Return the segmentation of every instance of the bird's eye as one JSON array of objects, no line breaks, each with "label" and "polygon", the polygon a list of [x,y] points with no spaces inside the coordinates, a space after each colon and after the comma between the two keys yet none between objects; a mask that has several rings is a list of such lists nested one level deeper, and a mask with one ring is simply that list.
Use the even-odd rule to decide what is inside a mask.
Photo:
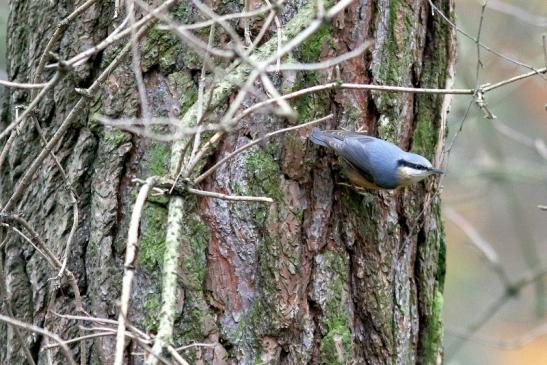
[{"label": "bird's eye", "polygon": [[417,164],[404,160],[399,160],[399,164],[404,166],[418,170],[425,170],[429,169],[427,167],[423,165]]}]

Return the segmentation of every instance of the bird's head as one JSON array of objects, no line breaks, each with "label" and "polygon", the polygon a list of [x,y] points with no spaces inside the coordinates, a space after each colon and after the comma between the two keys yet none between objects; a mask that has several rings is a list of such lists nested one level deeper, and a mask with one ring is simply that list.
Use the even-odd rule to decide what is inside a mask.
[{"label": "bird's head", "polygon": [[431,175],[443,174],[444,171],[433,167],[431,163],[425,157],[412,153],[406,153],[404,157],[398,160],[398,173],[400,181],[400,185],[404,186],[412,184],[420,181]]}]

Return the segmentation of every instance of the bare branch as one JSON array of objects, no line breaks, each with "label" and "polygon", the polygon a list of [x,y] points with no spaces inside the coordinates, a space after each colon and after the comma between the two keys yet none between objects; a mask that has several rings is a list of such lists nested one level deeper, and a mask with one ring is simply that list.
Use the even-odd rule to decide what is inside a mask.
[{"label": "bare branch", "polygon": [[322,118],[309,122],[303,124],[282,129],[269,133],[237,149],[231,153],[221,159],[210,168],[199,176],[194,180],[194,184],[198,184],[213,173],[217,169],[223,164],[227,161],[231,159],[244,151],[261,142],[273,136],[290,131],[311,126],[320,123],[329,119],[335,115],[331,114]]},{"label": "bare branch", "polygon": [[228,195],[209,191],[205,191],[192,188],[188,188],[188,192],[197,195],[214,198],[225,200],[236,201],[262,202],[267,203],[273,203],[274,201],[273,199],[268,197],[248,196],[242,196]]},{"label": "bare branch", "polygon": [[12,82],[4,80],[0,80],[0,86],[3,86],[8,88],[25,89],[40,89],[46,86],[48,84],[44,83],[26,83]]},{"label": "bare branch", "polygon": [[[232,13],[224,15],[219,15],[209,20],[204,21],[191,24],[186,24],[178,26],[177,29],[181,29],[190,30],[198,29],[210,26],[218,23],[221,21],[226,21],[236,19],[242,19],[254,17],[263,14],[272,10],[282,5],[283,1],[278,2],[273,5],[269,4],[255,10],[249,10],[245,9],[245,11],[238,13]],[[160,27],[160,29],[171,29],[168,27]]]},{"label": "bare branch", "polygon": [[4,138],[16,127],[23,121],[24,121],[27,117],[34,109],[43,98],[46,94],[48,92],[62,79],[61,73],[57,72],[47,84],[41,89],[40,93],[36,96],[25,110],[16,120],[3,130],[0,134],[0,141]]},{"label": "bare branch", "polygon": [[545,74],[547,71],[547,67],[543,67],[533,71],[513,77],[499,82],[494,84],[483,87],[483,92],[488,92],[506,85],[532,76]]},{"label": "bare branch", "polygon": [[[63,121],[57,130],[54,135],[30,165],[14,190],[14,191],[2,210],[2,212],[7,212],[11,210],[28,187],[34,175],[42,163],[73,123],[80,115],[81,110],[87,105],[87,96],[82,96],[71,110],[67,116]],[[96,79],[93,83],[86,91],[86,95],[93,95],[99,88],[110,74],[122,61],[131,49],[131,45],[127,44],[116,57]],[[149,26],[153,25],[155,21],[152,21],[139,30],[138,37],[142,36]]]},{"label": "bare branch", "polygon": [[[66,61],[65,61],[67,65],[77,65],[87,60],[91,56],[103,50],[112,44],[129,35],[133,30],[133,28],[137,28],[139,33],[145,28],[147,29],[154,19],[157,14],[164,12],[176,3],[177,0],[167,0],[134,24],[134,27],[131,27],[122,31],[118,31],[119,29],[95,46],[90,48],[85,51],[78,54]],[[48,67],[58,67],[60,64],[53,64]]]},{"label": "bare branch", "polygon": [[[184,124],[180,119],[170,118],[127,118],[113,119],[100,115],[95,115],[92,119],[105,125],[114,127],[134,134],[140,136],[163,142],[169,142],[178,140],[183,137],[194,135],[199,131],[204,132],[221,130],[221,126],[217,124],[211,124],[201,125],[197,127],[190,127]],[[149,127],[155,125],[172,127],[174,131],[165,132],[165,134],[152,132]]]},{"label": "bare branch", "polygon": [[460,33],[475,43],[478,43],[482,48],[491,53],[511,63],[513,63],[525,68],[529,69],[533,71],[538,75],[539,71],[532,67],[522,62],[502,54],[481,43],[475,38],[460,28],[453,22],[434,4],[432,0],[428,0],[431,7],[434,11],[434,13],[438,13],[445,22],[455,29]]},{"label": "bare branch", "polygon": [[40,58],[40,60],[33,77],[33,82],[36,83],[40,80],[43,71],[47,60],[56,42],[64,31],[66,30],[72,21],[86,10],[97,1],[95,0],[88,0],[77,8],[69,15],[58,24],[53,34],[50,38]]},{"label": "bare branch", "polygon": [[[61,262],[57,257],[48,247],[38,234],[26,220],[21,217],[14,215],[0,212],[0,222],[3,223],[9,224],[12,229],[14,225],[18,225],[24,228],[29,234],[32,240],[31,240],[19,231],[15,233],[21,233],[22,237],[40,252],[52,267],[57,270],[61,270],[62,264]],[[75,277],[72,272],[65,268],[64,273],[74,293],[75,299],[75,305],[78,311],[83,312],[83,310],[80,292]]]},{"label": "bare branch", "polygon": [[135,11],[136,11],[133,0],[129,0],[129,5],[127,10],[129,18],[130,29],[131,31],[130,35],[131,51],[132,55],[131,64],[136,83],[140,101],[141,115],[145,118],[151,117],[146,93],[146,87],[144,83],[144,79],[141,71],[140,56],[136,31],[137,27],[136,26]]},{"label": "bare branch", "polygon": [[506,286],[510,284],[509,278],[499,260],[499,258],[495,250],[491,244],[484,239],[482,237],[472,224],[454,210],[449,207],[444,210],[445,215],[465,233],[474,247],[476,247],[486,260],[497,275],[503,285]]},{"label": "bare branch", "polygon": [[129,302],[131,294],[131,289],[137,256],[139,225],[143,208],[150,190],[155,184],[157,180],[156,176],[147,179],[145,184],[141,187],[134,206],[128,230],[128,239],[126,249],[126,254],[124,266],[124,273],[122,285],[122,292],[120,302],[120,310],[118,320],[118,327],[116,339],[116,348],[114,365],[122,365],[125,346],[126,321],[128,317]]},{"label": "bare branch", "polygon": [[167,348],[169,353],[179,364],[186,365],[191,365],[183,358],[182,357],[172,346],[168,346]]},{"label": "bare branch", "polygon": [[63,340],[56,334],[39,327],[18,320],[14,318],[8,317],[0,314],[0,321],[12,326],[24,329],[28,331],[40,334],[49,338],[58,343],[68,363],[72,365],[76,365],[74,360],[68,347],[65,345]]},{"label": "bare branch", "polygon": [[316,63],[305,64],[301,63],[289,64],[283,64],[274,66],[270,66],[265,69],[269,72],[288,71],[308,71],[321,70],[333,67],[348,60],[359,56],[368,49],[371,45],[373,41],[367,41],[362,44],[354,50],[348,52],[336,57]]}]

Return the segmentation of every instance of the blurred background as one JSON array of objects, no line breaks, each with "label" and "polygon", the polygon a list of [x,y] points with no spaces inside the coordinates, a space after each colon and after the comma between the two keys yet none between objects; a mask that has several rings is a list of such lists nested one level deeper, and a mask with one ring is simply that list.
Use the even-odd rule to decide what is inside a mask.
[{"label": "blurred background", "polygon": [[[538,210],[538,205],[547,205],[547,148],[543,143],[547,138],[547,81],[539,75],[498,89],[486,95],[487,106],[498,119],[490,120],[483,118],[484,113],[468,97],[454,96],[449,121],[448,153],[445,162],[448,173],[445,178],[443,196],[448,248],[448,263],[445,290],[445,351],[447,364],[513,364],[526,365],[547,363],[547,290],[542,272],[547,268],[547,211]],[[482,13],[481,43],[521,64],[540,68],[546,65],[542,38],[547,32],[547,6],[544,0],[489,0],[483,13],[481,0],[458,0],[456,5],[457,23],[461,29],[476,39]],[[531,70],[481,49],[478,68],[476,44],[458,33],[458,57],[455,88],[470,88],[487,83],[494,83]],[[5,47],[8,1],[0,0],[0,78],[5,79]]]},{"label": "blurred background", "polygon": [[[541,271],[547,267],[547,211],[538,210],[538,205],[547,205],[547,154],[543,142],[547,142],[547,81],[539,75],[498,89],[486,95],[486,103],[497,119],[489,120],[483,117],[484,113],[473,103],[469,109],[469,97],[454,96],[449,121],[449,146],[463,122],[463,129],[456,139],[448,161],[448,173],[444,182],[443,203],[447,234],[448,262],[445,290],[445,351],[448,364],[547,364],[547,291]],[[542,37],[547,34],[547,3],[543,0],[489,0],[484,11],[480,39],[486,46],[523,64],[537,68],[546,67]],[[459,33],[455,88],[472,88],[476,87],[477,55],[476,44]],[[479,84],[494,83],[531,70],[486,52],[483,48],[480,53]],[[480,23],[483,0],[457,0],[456,5],[457,25],[476,39]],[[535,273],[538,279],[527,285],[516,283]]]}]

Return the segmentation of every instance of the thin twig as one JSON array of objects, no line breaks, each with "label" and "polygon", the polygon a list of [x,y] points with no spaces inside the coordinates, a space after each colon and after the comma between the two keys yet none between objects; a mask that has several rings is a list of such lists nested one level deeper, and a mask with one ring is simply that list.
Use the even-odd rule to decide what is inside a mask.
[{"label": "thin twig", "polygon": [[48,84],[46,83],[26,83],[12,82],[4,80],[0,80],[0,86],[3,86],[7,88],[24,89],[40,89],[46,86]]},{"label": "thin twig", "polygon": [[335,116],[331,114],[326,116],[319,119],[295,126],[290,127],[271,132],[237,149],[231,153],[221,159],[210,168],[199,176],[194,180],[194,184],[198,184],[213,173],[217,169],[223,164],[227,161],[231,159],[244,151],[261,142],[275,135],[291,131],[302,128],[304,128],[323,122]]},{"label": "thin twig", "polygon": [[[39,235],[27,221],[21,217],[12,214],[0,213],[0,222],[8,224],[12,229],[16,225],[20,226],[26,230],[30,236],[30,239],[24,235],[22,235],[23,238],[30,242],[33,247],[37,248],[38,252],[40,252],[48,262],[52,268],[58,270],[62,267],[62,263],[58,258],[48,247]],[[66,269],[64,273],[74,293],[75,299],[75,306],[79,312],[83,312],[82,302],[80,292],[75,277],[72,272]],[[16,233],[20,233],[20,231],[15,231]]]},{"label": "thin twig", "polygon": [[22,114],[12,123],[5,128],[0,134],[0,141],[4,138],[28,116],[34,109],[43,98],[62,78],[61,72],[56,72],[54,76],[47,83],[41,90],[40,92],[32,101]]},{"label": "thin twig", "polygon": [[73,240],[78,227],[79,221],[79,215],[78,202],[71,188],[70,190],[71,202],[73,209],[73,223],[66,243],[63,260],[62,265],[57,276],[62,277],[67,266],[68,262],[68,258],[71,251],[70,251]]},{"label": "thin twig", "polygon": [[126,323],[128,316],[129,303],[131,294],[131,289],[137,256],[139,225],[143,208],[150,190],[156,183],[158,177],[151,177],[147,179],[145,184],[141,187],[135,203],[133,209],[129,226],[124,267],[124,274],[122,284],[122,292],[120,302],[120,310],[118,318],[118,327],[116,339],[116,345],[114,365],[122,365],[125,348],[125,341]]},{"label": "thin twig", "polygon": [[[199,147],[201,136],[201,122],[205,114],[206,107],[204,108],[205,101],[204,100],[204,92],[206,80],[206,67],[204,62],[201,70],[200,79],[198,87],[197,113],[196,115],[197,119],[198,131],[195,135],[194,140],[192,151],[190,157],[190,161],[192,161]],[[215,25],[213,24],[210,28],[209,33],[208,44],[208,48],[213,46],[215,31]],[[209,98],[209,102],[211,93],[209,93]]]},{"label": "thin twig", "polygon": [[476,39],[476,51],[477,57],[475,75],[475,88],[478,88],[480,84],[479,83],[479,76],[480,70],[483,66],[481,58],[481,52],[480,54],[481,49],[480,42],[482,27],[484,19],[484,15],[485,11],[488,1],[487,0],[482,3],[479,24]]},{"label": "thin twig", "polygon": [[[8,295],[7,289],[5,285],[5,276],[0,279],[0,301],[2,301],[4,305],[3,308],[7,313],[10,318],[16,318],[15,316],[11,299]],[[13,327],[15,338],[19,345],[22,349],[26,359],[30,365],[36,365],[30,350],[26,344],[25,338],[19,327]],[[0,258],[0,273],[4,273],[3,261]],[[4,245],[0,244],[0,248]]]},{"label": "thin twig", "polygon": [[[249,21],[247,17],[243,17],[242,19],[241,17],[241,23],[243,27],[244,31],[244,35],[245,43],[248,47],[252,44],[251,35],[249,24]],[[244,0],[244,13],[248,13],[250,8],[249,5],[249,0]]]},{"label": "thin twig", "polygon": [[150,117],[150,112],[146,92],[146,87],[141,69],[140,56],[136,31],[136,24],[135,13],[136,11],[133,0],[129,0],[129,4],[127,8],[131,33],[130,34],[130,38],[132,57],[131,64],[136,83],[140,101],[141,115],[146,119]]},{"label": "thin twig", "polygon": [[168,346],[167,349],[169,353],[179,364],[186,365],[190,365],[172,346]]},{"label": "thin twig", "polygon": [[[141,118],[127,118],[113,119],[100,115],[94,115],[93,119],[102,124],[120,129],[134,134],[140,136],[163,142],[169,142],[174,141],[186,136],[191,136],[197,134],[198,131],[204,132],[213,131],[217,131],[222,128],[219,124],[203,124],[197,127],[188,127],[184,125],[180,119],[172,118],[149,118],[145,119]],[[162,133],[155,133],[149,127],[155,125],[172,127],[173,131]],[[146,127],[140,127],[144,124]]]},{"label": "thin twig", "polygon": [[[65,345],[69,345],[69,344],[87,340],[99,337],[115,336],[116,335],[116,331],[112,329],[112,330],[101,332],[91,334],[73,338],[65,341],[64,342]],[[48,350],[54,348],[59,347],[59,346],[58,342],[54,344],[50,344],[46,346],[43,347],[44,350]]]},{"label": "thin twig", "polygon": [[[211,19],[204,21],[191,24],[186,24],[177,26],[178,29],[193,30],[202,28],[210,26],[216,24],[220,21],[225,21],[237,19],[242,19],[254,17],[270,11],[280,6],[282,2],[280,2],[273,5],[264,6],[260,8],[253,10],[245,10],[244,12],[225,14],[227,15],[221,15]],[[170,29],[170,27],[165,27],[163,26],[159,29]]]},{"label": "thin twig", "polygon": [[508,300],[515,296],[524,287],[531,284],[544,277],[547,273],[547,266],[544,266],[532,272],[526,274],[506,287],[503,294],[498,297],[495,301],[491,303],[477,320],[467,327],[464,335],[459,338],[452,344],[448,348],[446,353],[447,360],[455,356],[469,338],[472,338],[478,330],[484,326],[503,306],[506,302]]},{"label": "thin twig", "polygon": [[59,23],[58,23],[54,32],[50,38],[46,46],[43,51],[39,62],[33,77],[33,82],[36,83],[40,80],[43,71],[47,60],[56,42],[61,35],[68,27],[72,21],[86,10],[97,1],[95,0],[89,0],[77,8],[70,14]]},{"label": "thin twig", "polygon": [[514,82],[533,76],[538,75],[545,74],[547,71],[547,67],[543,67],[536,70],[513,77],[488,86],[483,87],[482,90],[485,93],[501,87]]},{"label": "thin twig", "polygon": [[[254,50],[262,40],[269,28],[272,22],[277,16],[276,17],[276,12],[277,11],[273,10],[268,14],[268,16],[265,21],[250,47],[246,50],[246,56],[249,56]],[[240,60],[235,60],[238,61]]]},{"label": "thin twig", "polygon": [[[279,55],[279,50],[281,49],[283,36],[282,35],[282,27],[279,18],[275,12],[274,13],[274,18],[276,26],[277,31],[276,34],[278,42],[276,54],[278,55],[276,63],[276,71],[279,72],[280,70],[281,58]],[[271,6],[270,0],[266,0],[264,1],[268,4],[267,5]]]},{"label": "thin twig", "polygon": [[[236,52],[244,62],[250,65],[253,69],[247,81],[247,85],[251,86],[255,79],[259,76],[266,91],[270,93],[273,98],[276,98],[278,104],[281,109],[281,115],[288,117],[289,119],[293,119],[297,116],[288,103],[281,99],[279,93],[265,72],[264,68],[260,62],[254,60],[250,57],[247,57],[244,50],[245,46],[234,29],[227,21],[220,19],[216,13],[206,5],[198,0],[192,0],[200,10],[212,18],[217,20],[220,25],[222,26],[231,37],[235,44],[234,47]],[[230,125],[231,118],[239,107],[246,93],[245,88],[238,95],[223,118],[221,124]],[[277,56],[281,56],[280,52]]]},{"label": "thin twig", "polygon": [[497,275],[504,287],[510,284],[510,280],[499,260],[497,253],[491,244],[484,239],[482,237],[472,224],[469,222],[462,216],[454,210],[450,208],[445,208],[444,212],[447,218],[451,220],[455,224],[467,235],[471,243],[478,249]]},{"label": "thin twig", "polygon": [[200,190],[192,188],[187,188],[188,192],[197,195],[208,197],[225,200],[236,201],[262,202],[267,203],[273,203],[274,201],[273,199],[268,197],[250,196],[241,196],[229,195],[215,192],[207,191]]},{"label": "thin twig", "polygon": [[[93,55],[103,50],[112,44],[129,35],[133,31],[133,27],[137,28],[140,34],[143,27],[147,29],[157,14],[167,11],[172,6],[176,3],[177,0],[168,0],[163,3],[144,16],[143,18],[136,22],[134,26],[122,31],[116,32],[114,36],[111,34],[103,41],[93,47],[89,48],[66,61],[65,64],[71,66],[77,65],[83,62]],[[58,64],[52,64],[47,67],[58,67]]]},{"label": "thin twig", "polygon": [[348,60],[359,56],[365,52],[371,45],[373,41],[366,41],[354,50],[345,53],[336,57],[319,62],[306,64],[305,63],[283,64],[274,66],[270,66],[265,69],[269,72],[290,71],[310,71],[321,70],[333,67]]},{"label": "thin twig", "polygon": [[[453,22],[434,4],[432,0],[428,0],[429,3],[434,12],[439,14],[443,20],[457,31],[475,43],[479,41],[460,28]],[[480,47],[493,54],[507,61],[528,69],[532,70],[537,74],[541,73],[532,67],[522,62],[502,54],[483,44],[479,42]]]},{"label": "thin twig", "polygon": [[192,343],[192,344],[181,346],[177,348],[176,347],[176,351],[183,351],[191,348],[198,347],[208,347],[213,348],[217,346],[217,344],[211,343]]},{"label": "thin twig", "polygon": [[58,343],[61,348],[61,350],[65,356],[68,363],[72,365],[76,365],[76,364],[68,347],[63,343],[64,341],[56,334],[39,327],[33,325],[28,323],[23,322],[13,318],[0,314],[0,321],[12,326],[24,329],[28,331],[36,333],[47,337]]},{"label": "thin twig", "polygon": [[[78,202],[76,198],[76,195],[71,185],[67,175],[65,171],[57,157],[51,150],[50,155],[57,167],[62,177],[68,191],[70,195],[71,202],[73,209],[73,223],[66,243],[63,260],[61,267],[56,277],[61,278],[66,267],[68,262],[69,252],[70,254],[70,248],[79,224],[79,217]],[[35,119],[34,125],[44,145],[47,145],[47,141],[45,137],[42,129],[38,120]]]},{"label": "thin twig", "polygon": [[175,181],[181,177],[184,171],[187,177],[192,171],[196,165],[208,151],[211,147],[217,143],[220,138],[224,135],[224,132],[217,132],[211,137],[207,143],[203,145],[201,149],[196,154],[193,159],[190,160],[184,170],[182,168]]},{"label": "thin twig", "polygon": [[[127,44],[116,57],[96,79],[90,87],[84,91],[87,96],[82,96],[71,110],[48,143],[41,151],[28,168],[16,187],[1,212],[7,212],[14,208],[17,202],[28,187],[32,180],[36,172],[50,152],[57,144],[75,120],[81,116],[80,113],[87,104],[88,99],[88,95],[94,95],[109,75],[122,61],[131,49],[131,45]],[[138,37],[142,36],[153,23],[154,25],[155,19],[139,30]]]}]

